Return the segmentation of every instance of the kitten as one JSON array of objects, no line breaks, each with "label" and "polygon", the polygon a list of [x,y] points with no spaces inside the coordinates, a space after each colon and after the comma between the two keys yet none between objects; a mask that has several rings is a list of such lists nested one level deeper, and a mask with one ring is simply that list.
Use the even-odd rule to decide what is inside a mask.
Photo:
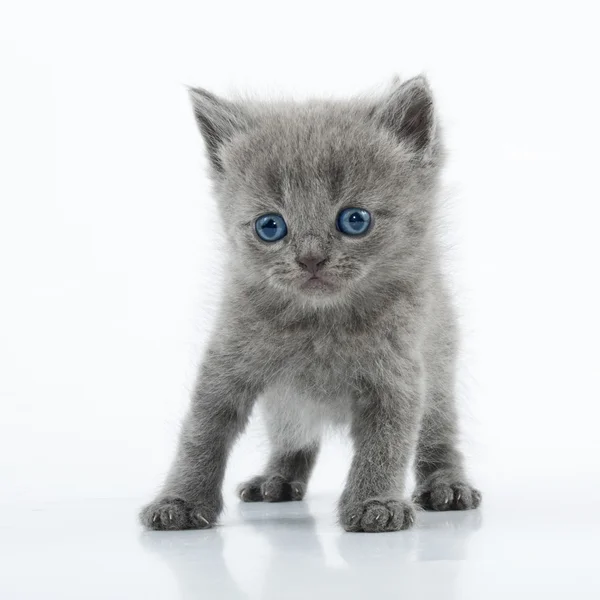
[{"label": "kitten", "polygon": [[141,511],[141,522],[148,528],[162,530],[212,527],[222,509],[222,483],[228,455],[236,438],[243,431],[256,400],[264,407],[272,448],[264,473],[239,486],[243,502],[301,500],[318,454],[322,430],[328,424],[349,424],[355,452],[338,509],[340,525],[348,531],[391,531],[409,528],[415,520],[415,506],[405,495],[405,480],[413,455],[418,479],[413,502],[428,510],[460,510],[478,507],[482,495],[468,483],[457,441],[457,419],[454,392],[456,345],[455,319],[442,277],[435,235],[436,198],[443,153],[430,87],[421,76],[395,86],[380,100],[322,101],[274,104],[229,102],[198,88],[190,90],[197,122],[206,144],[218,204],[230,246],[227,282],[215,331],[202,365],[173,466],[157,499]]}]

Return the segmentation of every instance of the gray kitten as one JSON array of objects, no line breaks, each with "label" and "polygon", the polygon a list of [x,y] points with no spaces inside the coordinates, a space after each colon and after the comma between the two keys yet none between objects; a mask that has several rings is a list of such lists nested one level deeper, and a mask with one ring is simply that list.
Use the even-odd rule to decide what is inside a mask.
[{"label": "gray kitten", "polygon": [[160,530],[212,527],[223,507],[221,488],[229,451],[245,426],[257,398],[263,406],[273,449],[262,474],[239,486],[242,501],[281,501],[302,499],[318,453],[323,430],[328,425],[349,425],[355,453],[338,509],[340,525],[348,531],[378,532],[406,529],[414,523],[415,505],[405,497],[405,477],[414,455],[417,480],[414,502],[428,510],[462,510],[478,507],[482,495],[469,484],[457,444],[457,420],[454,387],[457,338],[454,315],[442,277],[435,233],[436,198],[443,154],[430,88],[422,76],[395,85],[382,99],[271,104],[226,101],[198,88],[191,91],[195,115],[208,150],[215,192],[230,247],[226,283],[217,324],[201,368],[173,466],[158,497],[140,512],[145,527]]}]

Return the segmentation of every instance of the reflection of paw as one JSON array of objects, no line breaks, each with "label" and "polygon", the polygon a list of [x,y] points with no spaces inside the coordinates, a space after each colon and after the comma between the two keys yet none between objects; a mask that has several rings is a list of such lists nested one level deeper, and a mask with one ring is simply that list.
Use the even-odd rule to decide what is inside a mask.
[{"label": "reflection of paw", "polygon": [[190,503],[178,497],[162,497],[144,507],[140,513],[140,520],[145,527],[152,530],[206,529],[212,526],[216,520],[216,511],[204,506],[200,503]]},{"label": "reflection of paw", "polygon": [[238,488],[238,493],[241,500],[247,502],[256,502],[261,501],[272,502],[276,502],[298,500],[302,500],[306,490],[305,483],[297,481],[287,481],[282,477],[278,475],[274,475],[269,477],[259,476],[241,484]]},{"label": "reflection of paw", "polygon": [[348,502],[341,504],[339,512],[339,522],[345,530],[351,532],[376,532],[397,531],[410,528],[415,522],[415,508],[409,501],[392,499],[371,499],[363,502]]},{"label": "reflection of paw", "polygon": [[439,511],[475,509],[480,505],[482,496],[480,491],[465,483],[458,482],[449,484],[444,482],[435,482],[435,480],[430,483],[418,488],[414,497],[414,501],[425,510]]}]

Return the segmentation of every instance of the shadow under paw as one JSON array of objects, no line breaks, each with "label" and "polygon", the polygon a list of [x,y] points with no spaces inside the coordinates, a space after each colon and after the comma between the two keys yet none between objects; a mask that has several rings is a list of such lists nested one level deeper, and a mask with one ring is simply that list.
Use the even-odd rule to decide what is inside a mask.
[{"label": "shadow under paw", "polygon": [[304,483],[299,481],[288,481],[278,475],[268,476],[269,477],[261,476],[256,477],[242,484],[238,487],[238,494],[241,500],[245,502],[276,502],[302,500],[306,491],[306,487]]},{"label": "shadow under paw", "polygon": [[404,500],[388,499],[371,499],[357,503],[348,503],[341,506],[339,517],[340,523],[345,530],[351,532],[384,532],[404,530],[410,528],[415,522],[415,509],[412,503]]},{"label": "shadow under paw", "polygon": [[140,522],[147,528],[151,530],[169,530],[202,529],[210,528],[214,523],[215,518],[211,516],[212,511],[197,503],[190,503],[178,497],[166,497],[160,498],[144,507],[140,513]]},{"label": "shadow under paw", "polygon": [[467,484],[461,482],[448,484],[444,482],[434,482],[418,489],[414,497],[414,501],[421,507],[426,510],[437,511],[464,510],[475,509],[480,505],[482,497],[481,492]]}]

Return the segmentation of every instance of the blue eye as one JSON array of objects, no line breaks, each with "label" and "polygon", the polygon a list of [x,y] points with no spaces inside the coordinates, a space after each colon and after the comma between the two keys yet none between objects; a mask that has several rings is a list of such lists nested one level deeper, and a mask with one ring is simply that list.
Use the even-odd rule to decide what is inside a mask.
[{"label": "blue eye", "polygon": [[258,218],[255,223],[255,228],[258,235],[261,239],[267,242],[274,242],[279,240],[286,236],[287,232],[287,227],[283,217],[277,214],[267,214]]},{"label": "blue eye", "polygon": [[369,212],[363,209],[357,208],[346,208],[339,213],[337,220],[337,227],[339,231],[347,235],[354,236],[364,234],[369,229],[371,222],[371,216]]}]

